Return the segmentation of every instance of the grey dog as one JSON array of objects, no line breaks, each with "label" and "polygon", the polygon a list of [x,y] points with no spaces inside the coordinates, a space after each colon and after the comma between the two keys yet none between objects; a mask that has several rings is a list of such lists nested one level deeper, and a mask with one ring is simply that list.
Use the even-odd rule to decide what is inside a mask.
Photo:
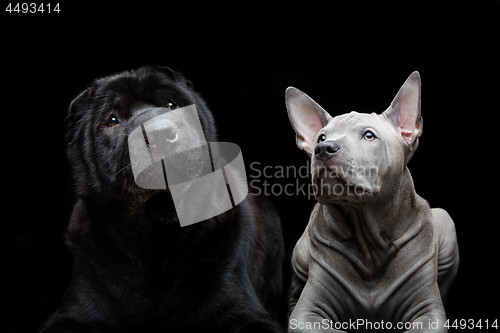
[{"label": "grey dog", "polygon": [[332,117],[317,103],[298,89],[289,86],[286,92],[286,105],[291,123],[297,135],[297,145],[311,157],[312,163],[311,173],[317,201],[306,229],[294,248],[292,262],[294,273],[292,285],[293,289],[289,327],[289,332],[338,332],[355,328],[359,330],[384,329],[413,332],[418,331],[446,332],[444,325],[446,318],[442,300],[445,296],[457,271],[459,259],[454,223],[446,211],[438,208],[431,209],[426,201],[417,195],[407,165],[418,145],[423,123],[420,113],[420,96],[421,84],[419,72],[414,72],[408,78],[387,110],[380,114],[366,114],[355,112]]}]

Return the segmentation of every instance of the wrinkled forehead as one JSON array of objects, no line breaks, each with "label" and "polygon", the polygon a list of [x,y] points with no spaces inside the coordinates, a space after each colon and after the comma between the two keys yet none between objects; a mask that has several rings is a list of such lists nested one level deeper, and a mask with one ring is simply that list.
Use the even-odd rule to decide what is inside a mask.
[{"label": "wrinkled forehead", "polygon": [[333,118],[325,128],[328,132],[335,133],[343,133],[349,130],[372,128],[376,130],[378,129],[387,128],[388,123],[385,117],[381,114],[371,113],[371,114],[352,111],[352,112],[340,115]]}]

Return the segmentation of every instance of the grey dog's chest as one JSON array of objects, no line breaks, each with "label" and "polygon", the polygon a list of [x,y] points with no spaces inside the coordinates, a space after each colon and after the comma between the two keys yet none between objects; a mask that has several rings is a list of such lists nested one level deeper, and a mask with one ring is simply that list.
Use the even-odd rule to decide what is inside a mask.
[{"label": "grey dog's chest", "polygon": [[369,238],[358,237],[343,239],[334,233],[326,233],[320,225],[313,223],[309,231],[311,242],[309,268],[309,281],[313,288],[323,290],[318,295],[318,302],[331,312],[328,317],[338,320],[353,318],[369,318],[373,320],[402,321],[409,321],[417,315],[408,309],[415,309],[415,304],[426,302],[425,295],[418,290],[422,288],[434,288],[436,279],[436,258],[431,225],[426,223],[415,226],[402,240],[389,243],[384,247],[370,242]]}]

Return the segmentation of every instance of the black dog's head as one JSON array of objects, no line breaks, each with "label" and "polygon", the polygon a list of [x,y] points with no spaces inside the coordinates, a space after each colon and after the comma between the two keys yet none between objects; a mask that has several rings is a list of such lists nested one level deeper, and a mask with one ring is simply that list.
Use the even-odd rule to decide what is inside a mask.
[{"label": "black dog's head", "polygon": [[[71,103],[66,121],[68,153],[76,184],[77,195],[99,195],[126,196],[145,192],[135,184],[131,167],[127,141],[129,135],[144,119],[154,117],[148,112],[158,112],[158,107],[166,112],[194,104],[196,106],[206,141],[217,141],[213,117],[202,98],[193,90],[191,82],[187,80],[179,73],[165,67],[144,67],[136,70],[128,71],[95,80],[91,87],[79,94]],[[188,138],[190,134],[189,128],[184,128],[178,133],[172,133],[172,137],[178,135],[179,139]]]}]

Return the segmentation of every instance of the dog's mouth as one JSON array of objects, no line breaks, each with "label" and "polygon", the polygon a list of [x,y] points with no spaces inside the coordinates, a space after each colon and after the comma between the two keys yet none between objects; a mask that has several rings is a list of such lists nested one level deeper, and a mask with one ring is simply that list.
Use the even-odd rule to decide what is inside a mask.
[{"label": "dog's mouth", "polygon": [[312,176],[313,188],[316,199],[321,203],[334,202],[347,203],[355,201],[365,201],[373,196],[371,186],[359,179],[349,177],[341,173],[332,172],[332,168],[326,168],[322,166],[319,167],[314,169]]},{"label": "dog's mouth", "polygon": [[207,163],[207,159],[203,157],[206,153],[204,148],[200,147],[189,151],[171,155],[153,163],[145,168],[138,174],[131,174],[139,188],[154,190],[168,190],[170,186],[178,185],[184,183],[188,183],[197,178],[208,174],[211,170],[211,165]]}]

